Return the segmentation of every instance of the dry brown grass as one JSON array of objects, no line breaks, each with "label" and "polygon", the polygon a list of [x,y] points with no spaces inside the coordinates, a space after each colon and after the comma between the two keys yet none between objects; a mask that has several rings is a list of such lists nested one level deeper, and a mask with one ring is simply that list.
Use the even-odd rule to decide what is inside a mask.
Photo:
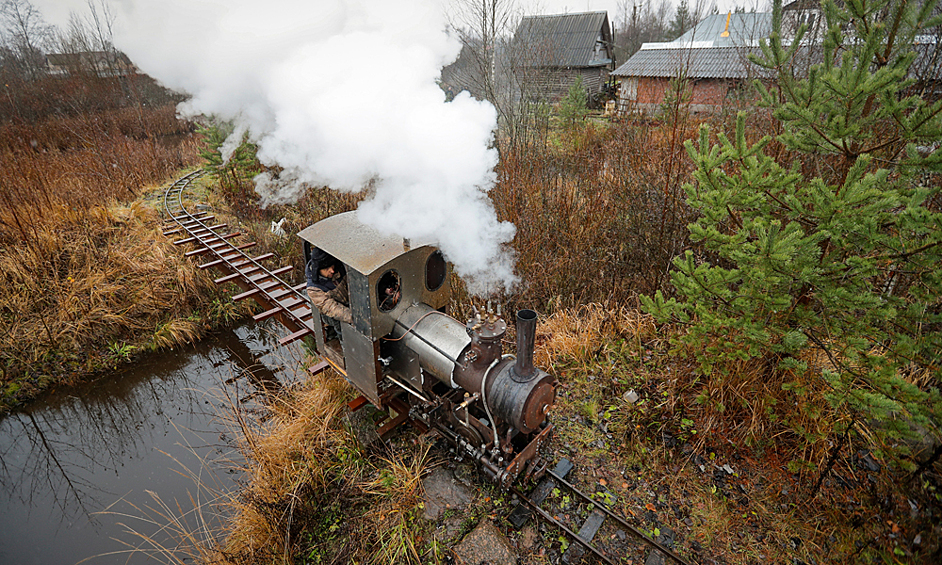
[{"label": "dry brown grass", "polygon": [[680,186],[688,180],[691,167],[681,143],[694,135],[696,122],[684,128],[626,122],[606,125],[589,124],[579,133],[578,142],[519,147],[502,151],[498,185],[489,193],[501,219],[513,222],[518,229],[513,245],[518,257],[518,272],[525,283],[511,301],[550,310],[596,301],[616,308],[637,294],[665,287],[668,263],[687,243],[686,226],[691,217]]},{"label": "dry brown grass", "polygon": [[339,376],[324,374],[309,378],[308,383],[270,404],[274,416],[264,426],[236,411],[251,483],[232,503],[233,519],[229,536],[217,550],[222,563],[241,564],[263,562],[285,563],[308,562],[333,563],[363,562],[376,563],[421,563],[428,550],[420,540],[423,524],[417,515],[422,505],[422,478],[432,464],[427,443],[391,450],[368,455],[344,422],[345,406],[353,391]]},{"label": "dry brown grass", "polygon": [[[197,140],[189,136],[161,143],[159,135],[186,132],[187,126],[174,120],[172,107],[148,110],[146,121],[137,128],[153,127],[157,130],[148,134],[145,128],[138,138],[125,135],[122,127],[113,124],[107,119],[95,120],[93,116],[68,119],[54,119],[35,125],[7,124],[0,128],[7,145],[0,149],[0,182],[5,187],[0,195],[0,244],[6,245],[15,242],[28,243],[34,238],[40,225],[54,225],[75,217],[67,213],[63,218],[63,210],[80,215],[114,200],[125,202],[133,200],[140,188],[164,179],[181,168],[193,165],[197,158]],[[176,124],[176,130],[170,130],[169,120]]]},{"label": "dry brown grass", "polygon": [[369,562],[378,565],[397,563],[422,562],[422,552],[420,541],[416,539],[417,525],[417,511],[423,503],[423,493],[422,478],[428,471],[430,464],[429,449],[431,445],[425,444],[415,453],[403,454],[395,451],[382,459],[380,472],[359,486],[365,495],[369,495],[373,502],[364,517],[374,533],[370,539]]},{"label": "dry brown grass", "polygon": [[[339,421],[349,389],[340,378],[327,379],[315,377],[318,386],[310,386],[272,404],[273,418],[264,427],[237,410],[235,419],[242,438],[242,449],[248,463],[247,473],[253,480],[236,502],[232,532],[221,549],[231,563],[245,563],[269,560],[288,563],[298,550],[299,535],[308,521],[316,519],[317,493],[328,491],[333,481],[339,478],[335,472],[339,452],[356,452],[355,440],[343,431]],[[338,486],[341,490],[348,488],[358,479],[358,473],[354,473],[347,479],[351,483]]]},{"label": "dry brown grass", "polygon": [[614,309],[610,309],[598,303],[589,303],[573,308],[558,311],[539,323],[535,339],[537,345],[534,357],[534,363],[549,370],[559,363],[587,363],[598,353],[600,346],[614,339],[626,339],[637,345],[657,338],[657,329],[653,318],[635,309],[625,307]]},{"label": "dry brown grass", "polygon": [[58,204],[45,210],[58,221],[35,225],[28,243],[11,243],[0,249],[0,269],[2,273],[0,350],[4,359],[3,383],[8,402],[38,390],[52,382],[77,378],[129,355],[141,347],[160,348],[194,340],[206,331],[207,318],[193,313],[214,310],[214,315],[237,317],[241,311],[220,299],[209,272],[201,271],[162,235],[160,218],[155,211],[138,203],[130,206],[96,206],[80,212]]},{"label": "dry brown grass", "polygon": [[51,117],[30,125],[18,120],[3,123],[0,140],[0,236],[0,351],[3,361],[0,379],[0,410],[59,382],[68,382],[132,357],[141,348],[159,348],[194,340],[207,330],[207,320],[239,316],[245,310],[220,301],[208,273],[199,271],[160,233],[161,219],[153,209],[140,200],[147,188],[197,161],[197,140],[187,133],[191,126],[175,119],[174,108],[143,106],[68,117]]}]

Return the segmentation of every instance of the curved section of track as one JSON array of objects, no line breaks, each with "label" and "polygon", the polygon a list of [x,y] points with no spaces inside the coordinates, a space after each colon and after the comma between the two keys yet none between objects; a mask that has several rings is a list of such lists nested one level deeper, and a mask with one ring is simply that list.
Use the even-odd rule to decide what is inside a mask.
[{"label": "curved section of track", "polygon": [[263,262],[276,257],[272,252],[252,257],[245,251],[256,246],[256,242],[238,244],[233,241],[244,235],[237,231],[227,231],[228,225],[214,222],[215,218],[209,211],[201,210],[194,212],[188,211],[184,203],[183,193],[206,172],[199,170],[178,179],[166,188],[164,196],[164,207],[168,223],[164,230],[166,236],[184,236],[174,241],[175,245],[191,245],[195,248],[185,253],[187,257],[202,257],[208,261],[198,265],[200,269],[214,268],[223,275],[215,280],[215,284],[235,283],[243,292],[232,298],[237,301],[251,298],[262,307],[263,312],[254,316],[256,321],[274,317],[291,333],[278,341],[282,346],[313,334],[312,314],[309,301],[304,292],[305,282],[295,286],[280,278],[294,269],[291,265],[270,269]]}]

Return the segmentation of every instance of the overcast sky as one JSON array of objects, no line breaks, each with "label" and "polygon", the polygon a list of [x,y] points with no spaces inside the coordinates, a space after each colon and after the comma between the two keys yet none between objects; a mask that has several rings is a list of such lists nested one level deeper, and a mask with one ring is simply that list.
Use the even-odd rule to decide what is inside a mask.
[{"label": "overcast sky", "polygon": [[[607,10],[611,21],[618,17],[619,5],[626,4],[630,6],[635,3],[641,4],[644,0],[517,0],[516,3],[524,13],[540,13],[545,14],[568,13]],[[63,28],[67,26],[70,10],[86,14],[88,0],[32,0],[33,4],[40,8],[46,20]],[[708,14],[714,2],[720,11],[730,10],[737,6],[742,6],[748,10],[756,6],[762,11],[771,0],[688,0],[688,5],[692,7],[699,3],[704,6],[704,12]],[[122,4],[122,0],[109,0],[112,5]],[[680,0],[671,0],[675,6]],[[264,3],[260,0],[259,5],[264,7]],[[656,3],[660,0],[647,0]],[[152,0],[157,3],[161,0]],[[442,0],[447,4],[448,0]]]}]

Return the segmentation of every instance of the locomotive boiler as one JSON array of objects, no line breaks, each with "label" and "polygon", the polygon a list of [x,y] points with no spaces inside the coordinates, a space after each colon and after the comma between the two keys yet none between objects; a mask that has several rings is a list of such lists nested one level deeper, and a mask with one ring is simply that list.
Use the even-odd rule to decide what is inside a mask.
[{"label": "locomotive boiler", "polygon": [[352,324],[340,323],[340,335],[334,339],[318,309],[312,305],[316,350],[363,395],[350,406],[354,409],[368,402],[390,415],[379,431],[381,435],[407,420],[423,430],[434,430],[452,444],[462,456],[474,458],[489,477],[506,489],[520,474],[531,475],[542,473],[541,449],[553,429],[546,417],[555,400],[556,379],[533,365],[534,338],[537,316],[532,310],[522,310],[516,314],[516,356],[503,354],[503,341],[508,328],[498,307],[483,307],[465,324],[448,315],[450,266],[432,242],[411,241],[382,233],[358,221],[354,211],[332,216],[301,231],[306,261],[315,247],[338,259],[346,273]]}]

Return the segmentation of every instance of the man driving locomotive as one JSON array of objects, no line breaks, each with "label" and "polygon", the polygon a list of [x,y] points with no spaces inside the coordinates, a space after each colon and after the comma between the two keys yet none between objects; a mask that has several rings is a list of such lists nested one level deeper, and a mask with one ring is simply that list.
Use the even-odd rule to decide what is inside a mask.
[{"label": "man driving locomotive", "polygon": [[346,277],[342,263],[335,258],[319,248],[312,248],[309,261],[306,265],[305,271],[307,282],[307,293],[313,305],[317,307],[340,337],[341,333],[339,321],[352,325],[352,317],[349,305],[349,297]]}]

